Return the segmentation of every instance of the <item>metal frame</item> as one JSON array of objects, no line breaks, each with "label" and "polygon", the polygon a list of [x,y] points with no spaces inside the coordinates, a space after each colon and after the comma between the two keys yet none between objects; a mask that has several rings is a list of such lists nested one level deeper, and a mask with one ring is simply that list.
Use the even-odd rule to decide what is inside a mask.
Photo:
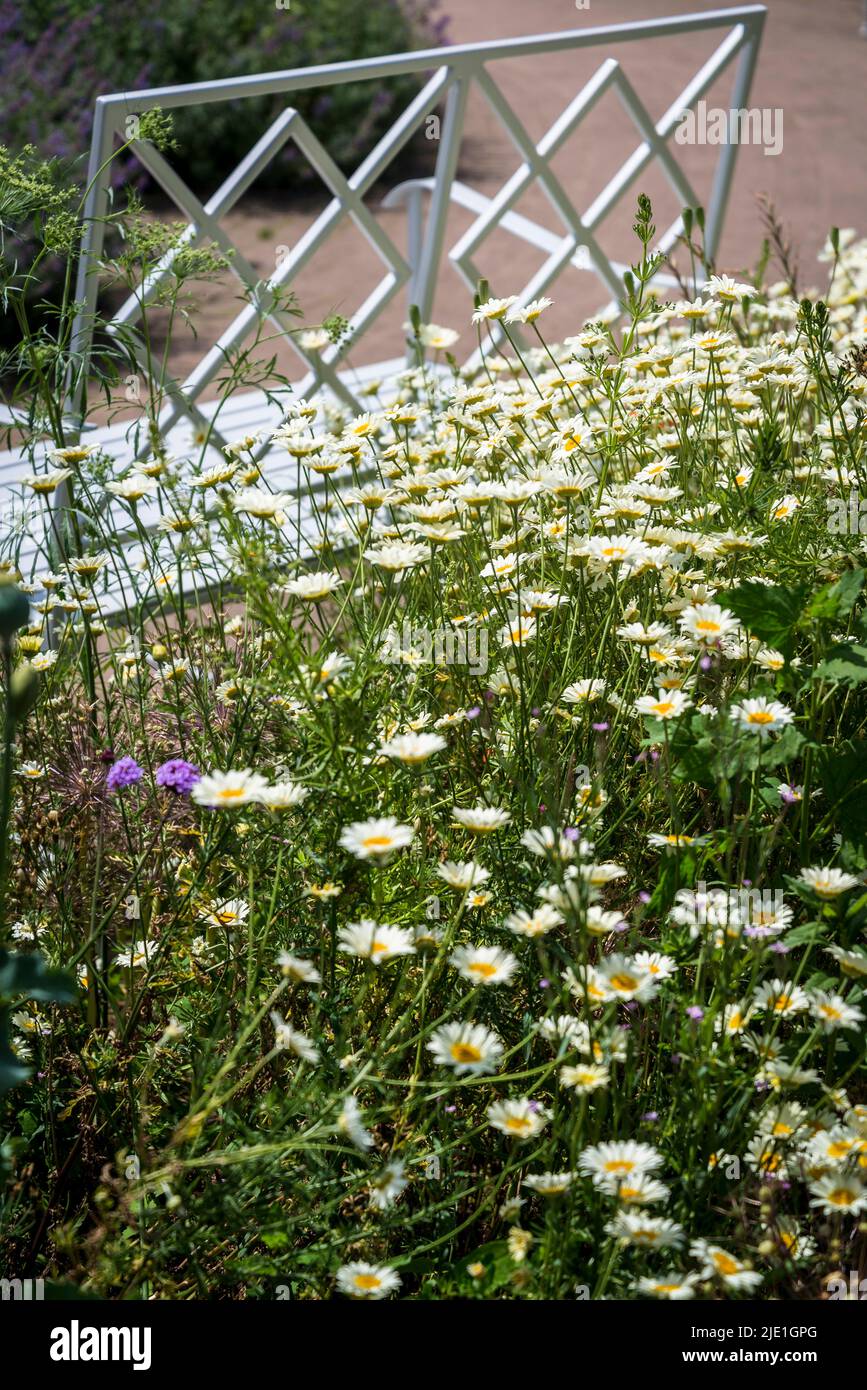
[{"label": "metal frame", "polygon": [[[448,257],[470,287],[479,279],[472,257],[491,230],[499,226],[548,253],[546,261],[518,296],[522,302],[538,296],[567,265],[594,270],[615,303],[621,293],[620,266],[608,260],[596,236],[600,224],[651,161],[657,158],[684,206],[698,200],[667,145],[681,115],[705,94],[718,75],[738,57],[731,106],[740,110],[749,97],[766,11],[763,5],[447,48],[99,97],[96,104],[76,296],[80,309],[73,329],[73,348],[87,361],[96,306],[98,265],[102,253],[109,198],[108,165],[115,136],[123,137],[128,117],[153,108],[169,109],[416,73],[433,75],[350,177],[344,176],[295,109],[287,107],[204,205],[150,143],[135,141],[135,154],[188,220],[186,242],[205,235],[233,254],[232,269],[254,294],[186,380],[159,383],[169,398],[160,422],[164,433],[186,415],[198,426],[205,422],[199,398],[225,362],[225,354],[243,342],[260,317],[267,317],[308,367],[296,395],[306,399],[324,386],[353,409],[361,408],[337,366],[394,296],[404,286],[425,319],[430,314],[443,255],[449,205],[455,201],[477,215]],[[722,28],[730,32],[655,124],[617,61],[607,59],[538,143],[533,141],[487,69],[496,61]],[[303,352],[275,301],[345,213],[351,217],[385,264],[385,276],[352,317],[348,337],[320,354]],[[262,283],[222,230],[220,220],[290,137],[330,189],[333,198],[266,282]],[[615,90],[639,131],[641,142],[590,208],[578,214],[548,161],[608,90]],[[456,180],[467,97],[472,83],[480,89],[516,147],[522,163],[494,198],[486,198]],[[386,196],[384,206],[408,205],[410,254],[405,258],[363,202],[365,195],[427,116],[444,100],[445,108],[434,178],[406,183]],[[706,244],[712,257],[718,248],[737,155],[737,144],[721,145],[706,224]],[[560,238],[511,210],[532,182],[538,180],[566,229]],[[174,251],[118,312],[108,331],[133,323],[171,268]],[[682,228],[679,216],[661,237],[660,247],[670,249]],[[82,397],[69,403],[71,415],[83,415]],[[430,193],[430,208],[424,221],[422,199]],[[219,446],[222,436],[211,426],[211,438]]]}]

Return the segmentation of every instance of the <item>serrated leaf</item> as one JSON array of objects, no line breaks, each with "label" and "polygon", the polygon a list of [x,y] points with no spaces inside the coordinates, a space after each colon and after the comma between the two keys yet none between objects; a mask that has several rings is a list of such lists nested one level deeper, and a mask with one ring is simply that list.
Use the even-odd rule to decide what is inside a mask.
[{"label": "serrated leaf", "polygon": [[850,613],[864,585],[865,573],[864,569],[854,569],[843,575],[840,579],[818,591],[809,602],[804,615],[807,619],[826,620],[838,619]]},{"label": "serrated leaf", "polygon": [[825,938],[825,929],[822,923],[812,922],[796,927],[785,934],[785,944],[791,947],[817,943]]},{"label": "serrated leaf", "polygon": [[806,585],[790,586],[765,585],[757,581],[747,581],[725,595],[725,604],[740,620],[750,634],[760,638],[789,657],[792,653],[794,630],[800,618],[808,591]]},{"label": "serrated leaf", "polygon": [[762,767],[773,768],[783,763],[791,762],[801,754],[807,741],[805,737],[795,726],[790,724],[784,728],[779,737],[772,741],[762,753]]},{"label": "serrated leaf", "polygon": [[851,686],[867,681],[867,646],[852,642],[843,642],[832,648],[828,657],[814,668],[813,674],[814,678],[844,683]]}]

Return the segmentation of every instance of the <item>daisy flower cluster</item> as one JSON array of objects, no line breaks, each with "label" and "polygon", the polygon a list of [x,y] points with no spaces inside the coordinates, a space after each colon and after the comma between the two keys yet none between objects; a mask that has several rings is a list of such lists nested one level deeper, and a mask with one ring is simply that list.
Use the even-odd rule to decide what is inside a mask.
[{"label": "daisy flower cluster", "polygon": [[[83,1133],[89,1162],[69,1203],[83,1233],[79,1262],[92,1286],[192,1297],[203,1285],[265,1298],[277,1282],[299,1297],[576,1298],[815,1297],[856,1252],[867,1222],[867,1093],[864,1064],[867,905],[865,540],[855,517],[867,488],[867,243],[839,233],[825,250],[822,290],[799,301],[788,283],[714,275],[667,302],[654,292],[648,217],[627,306],[552,344],[542,333],[549,302],[479,294],[465,326],[407,325],[415,361],[392,381],[369,383],[362,414],[336,399],[290,402],[277,426],[178,461],[160,446],[121,473],[96,451],[59,449],[21,485],[44,504],[66,488],[96,541],[34,580],[14,660],[39,672],[39,712],[21,727],[13,791],[17,841],[8,889],[17,946],[79,971],[78,1004],[25,1003],[12,1018],[14,1048],[52,1122],[30,1127],[31,1172]],[[124,565],[140,603],[110,622],[106,597]],[[111,514],[143,546],[140,568],[100,517]],[[479,348],[461,368],[455,355],[464,337]]]}]

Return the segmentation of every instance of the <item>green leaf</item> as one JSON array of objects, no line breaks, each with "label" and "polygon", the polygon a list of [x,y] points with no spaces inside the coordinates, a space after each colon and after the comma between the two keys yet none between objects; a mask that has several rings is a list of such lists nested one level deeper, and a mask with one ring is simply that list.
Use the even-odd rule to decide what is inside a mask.
[{"label": "green leaf", "polygon": [[816,944],[825,939],[825,928],[822,923],[810,922],[799,926],[786,933],[784,940],[787,946],[792,947],[810,944]]},{"label": "green leaf", "polygon": [[819,663],[814,669],[813,674],[814,678],[843,683],[852,686],[867,681],[867,646],[852,642],[843,642],[832,648],[827,659]]},{"label": "green leaf", "polygon": [[287,1232],[280,1230],[271,1232],[263,1232],[262,1237],[263,1242],[269,1250],[276,1250],[285,1249],[289,1244],[289,1237]]},{"label": "green leaf", "polygon": [[817,773],[828,805],[833,817],[833,825],[848,843],[857,844],[867,839],[867,752],[862,745],[850,740],[831,747],[824,747],[817,753]]},{"label": "green leaf", "polygon": [[85,1301],[103,1301],[98,1294],[83,1289],[69,1281],[46,1280],[44,1286],[44,1296],[46,1301],[72,1301],[76,1302]]},{"label": "green leaf", "polygon": [[0,1008],[0,1095],[28,1079],[32,1069],[22,1064],[13,1051],[10,1044],[9,1012],[8,1008]]},{"label": "green leaf", "polygon": [[658,879],[647,908],[648,915],[656,914],[661,915],[667,913],[674,901],[676,892],[680,887],[689,886],[695,881],[696,858],[694,853],[689,847],[682,847],[673,852],[663,852]]},{"label": "green leaf", "polygon": [[819,590],[810,601],[803,616],[812,620],[829,620],[838,619],[847,615],[851,612],[864,584],[865,574],[864,569],[855,569],[848,572],[835,582]]},{"label": "green leaf", "polygon": [[807,585],[789,586],[765,585],[757,581],[747,581],[725,595],[725,605],[739,618],[750,634],[759,638],[790,657],[792,653],[794,630],[800,618],[808,590]]},{"label": "green leaf", "polygon": [[62,1003],[74,1002],[78,996],[76,984],[72,977],[62,971],[49,968],[40,954],[10,953],[0,949],[0,997],[12,998],[21,997],[49,1002]]},{"label": "green leaf", "polygon": [[762,766],[770,769],[795,760],[802,752],[807,741],[804,735],[793,725],[788,725],[776,739],[771,740],[762,753]]}]

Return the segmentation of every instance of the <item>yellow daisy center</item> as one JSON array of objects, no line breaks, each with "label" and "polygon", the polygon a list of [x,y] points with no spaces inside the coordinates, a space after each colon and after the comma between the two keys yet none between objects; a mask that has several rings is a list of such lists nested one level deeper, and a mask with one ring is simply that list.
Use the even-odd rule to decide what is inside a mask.
[{"label": "yellow daisy center", "polygon": [[637,988],[638,984],[638,980],[633,976],[626,973],[619,973],[612,976],[610,980],[611,987],[620,992],[630,992]]},{"label": "yellow daisy center", "polygon": [[855,1198],[855,1193],[850,1189],[843,1187],[839,1187],[832,1190],[828,1195],[827,1199],[829,1203],[835,1206],[845,1207],[850,1205]]},{"label": "yellow daisy center", "polygon": [[842,1158],[850,1153],[853,1146],[852,1142],[842,1141],[836,1141],[829,1144],[827,1152],[829,1158],[837,1159]]}]

